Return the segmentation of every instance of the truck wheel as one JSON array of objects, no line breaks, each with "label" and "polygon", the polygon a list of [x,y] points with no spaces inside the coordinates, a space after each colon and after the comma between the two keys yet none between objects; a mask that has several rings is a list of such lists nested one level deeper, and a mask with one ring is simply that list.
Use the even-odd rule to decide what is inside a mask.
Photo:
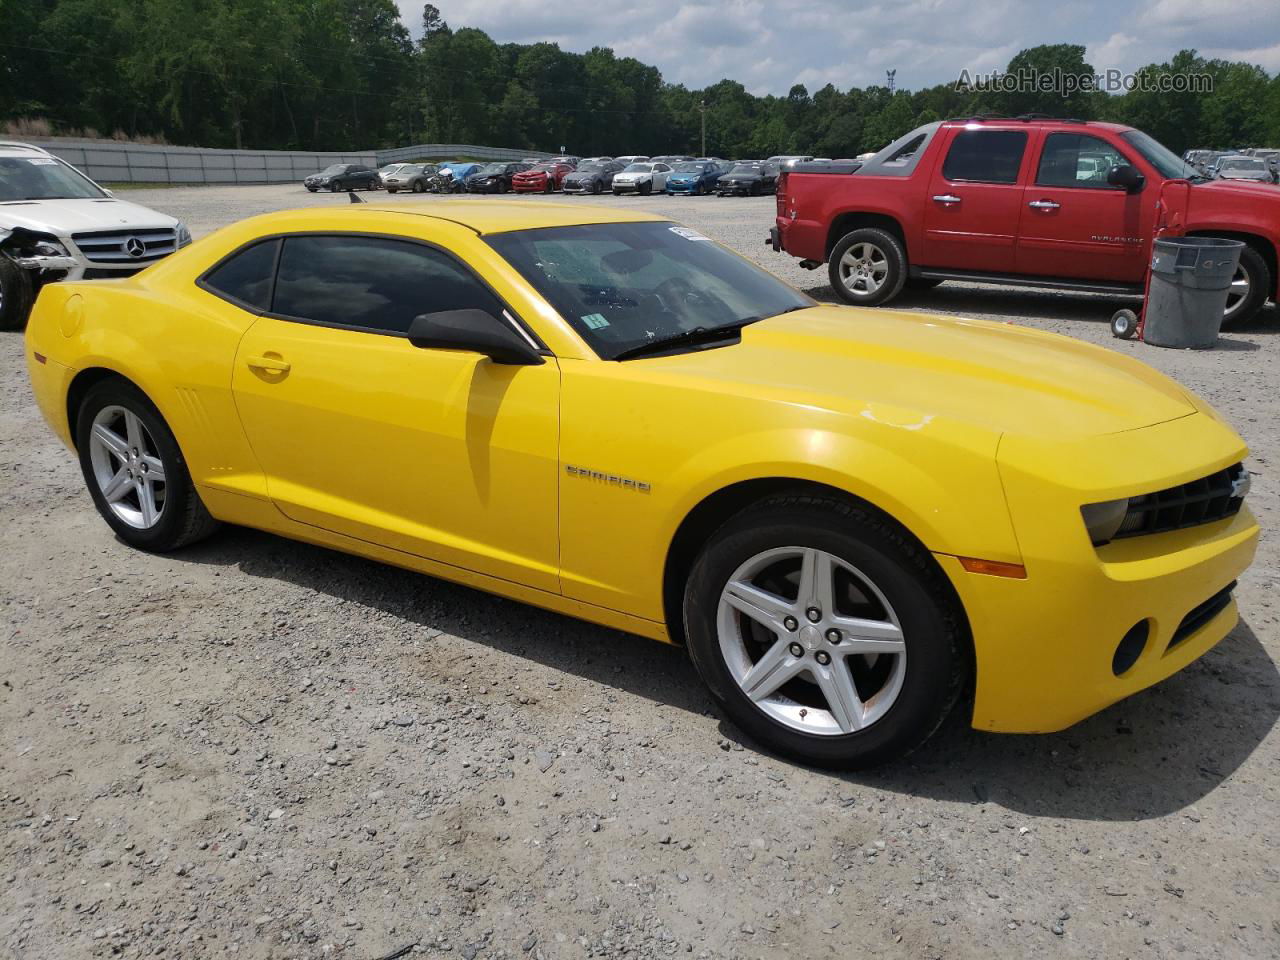
[{"label": "truck wheel", "polygon": [[835,244],[829,259],[829,276],[832,287],[841,300],[853,305],[872,306],[886,303],[899,294],[906,280],[907,258],[899,240],[888,232],[874,228],[861,228],[848,233]]},{"label": "truck wheel", "polygon": [[1273,279],[1266,260],[1253,246],[1247,244],[1241,252],[1238,268],[1232,282],[1222,323],[1224,329],[1235,327],[1246,323],[1255,317],[1267,302]]},{"label": "truck wheel", "polygon": [[931,556],[888,519],[864,507],[812,495],[783,495],[750,506],[719,529],[703,549],[686,583],[683,612],[691,659],[718,704],[741,729],[766,746],[790,758],[822,766],[856,769],[901,757],[924,741],[942,722],[963,690],[968,671],[963,613]]},{"label": "truck wheel", "polygon": [[0,252],[0,330],[21,330],[25,326],[33,301],[31,278],[27,272],[18,266]]}]

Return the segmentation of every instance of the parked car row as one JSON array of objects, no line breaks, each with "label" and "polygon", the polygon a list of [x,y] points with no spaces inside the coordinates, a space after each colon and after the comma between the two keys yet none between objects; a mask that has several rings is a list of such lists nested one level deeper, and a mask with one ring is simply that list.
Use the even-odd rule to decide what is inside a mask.
[{"label": "parked car row", "polygon": [[599,195],[603,193],[648,195],[655,192],[688,195],[755,196],[775,192],[779,172],[798,162],[815,160],[808,155],[780,155],[761,160],[726,160],[714,157],[628,155],[617,157],[591,157],[561,156],[548,159],[527,158],[519,161],[420,163],[392,163],[377,170],[353,164],[336,164],[303,180],[308,191],[329,190],[335,192],[357,189],[445,193],[555,193]]},{"label": "parked car row", "polygon": [[1246,150],[1232,151],[1190,150],[1183,154],[1183,159],[1202,175],[1210,179],[1247,180],[1268,183],[1280,183],[1280,149],[1251,148]]}]

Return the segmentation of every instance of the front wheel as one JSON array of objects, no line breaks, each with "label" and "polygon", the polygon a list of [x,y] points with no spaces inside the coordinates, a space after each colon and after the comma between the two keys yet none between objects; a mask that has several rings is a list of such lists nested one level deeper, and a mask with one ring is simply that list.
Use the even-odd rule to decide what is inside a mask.
[{"label": "front wheel", "polygon": [[80,407],[75,422],[76,445],[84,478],[99,513],[122,540],[137,548],[157,553],[172,550],[207,536],[217,525],[198,496],[179,446],[160,413],[141,391],[123,380],[110,379],[91,388]]},{"label": "front wheel", "polygon": [[819,765],[846,768],[865,767],[903,756],[924,741],[941,724],[960,694],[967,674],[967,636],[957,599],[929,554],[886,516],[850,503],[799,495],[774,498],[748,508],[724,525],[705,546],[690,575],[684,595],[684,619],[691,658],[716,701],[737,725],[763,744],[790,758]]},{"label": "front wheel", "polygon": [[599,195],[602,191],[603,187],[601,181],[597,180],[593,182],[592,191],[593,195]]},{"label": "front wheel", "polygon": [[837,295],[848,304],[870,306],[886,303],[899,294],[906,279],[907,259],[901,243],[891,233],[875,228],[862,228],[850,232],[837,242],[831,253],[829,261],[829,279]]},{"label": "front wheel", "polygon": [[338,182],[335,181],[330,183],[330,192],[335,193],[341,192],[343,188],[341,186]]},{"label": "front wheel", "polygon": [[26,324],[34,298],[31,278],[27,271],[20,267],[0,251],[0,330],[21,330]]},{"label": "front wheel", "polygon": [[1256,316],[1266,304],[1272,285],[1271,271],[1266,260],[1254,247],[1246,245],[1241,252],[1238,266],[1229,290],[1222,325],[1226,329],[1245,324]]},{"label": "front wheel", "polygon": [[423,193],[426,189],[425,184],[420,180],[416,180],[411,187],[413,193]]},{"label": "front wheel", "polygon": [[638,191],[641,196],[650,196],[653,190],[653,186],[651,182],[644,182],[639,185]]}]

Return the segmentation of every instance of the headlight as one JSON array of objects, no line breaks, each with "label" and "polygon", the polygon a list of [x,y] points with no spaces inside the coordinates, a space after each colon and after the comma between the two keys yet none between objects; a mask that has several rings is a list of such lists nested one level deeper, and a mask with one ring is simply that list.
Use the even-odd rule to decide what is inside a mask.
[{"label": "headlight", "polygon": [[188,227],[182,222],[177,223],[177,245],[179,249],[192,243],[192,237]]},{"label": "headlight", "polygon": [[1107,543],[1116,536],[1126,518],[1131,498],[1120,499],[1081,506],[1081,513],[1093,544],[1097,546]]},{"label": "headlight", "polygon": [[59,242],[55,240],[39,240],[32,247],[33,253],[38,256],[65,256],[69,255],[67,249]]}]

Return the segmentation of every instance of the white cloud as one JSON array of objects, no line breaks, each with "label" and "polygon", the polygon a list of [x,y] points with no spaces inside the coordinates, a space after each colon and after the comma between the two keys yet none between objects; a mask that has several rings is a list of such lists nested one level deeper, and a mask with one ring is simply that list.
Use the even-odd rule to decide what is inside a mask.
[{"label": "white cloud", "polygon": [[[896,69],[898,88],[914,89],[955,80],[963,69],[975,74],[1001,69],[1018,50],[1045,43],[1075,43],[1087,46],[1087,58],[1096,68],[1132,71],[1148,63],[1168,61],[1180,48],[1194,47],[1206,56],[1247,60],[1280,71],[1280,17],[1275,0],[1156,0],[1115,4],[1114,0],[986,0],[900,0],[881,3],[818,0],[694,0],[677,6],[653,3],[570,4],[540,0],[443,0],[440,12],[453,27],[478,26],[499,42],[557,41],[564,49],[581,52],[599,44],[658,67],[666,80],[698,88],[725,78],[741,81],[751,92],[784,94],[797,81],[814,91],[829,82],[840,88],[885,83],[885,69]],[[414,32],[419,28],[421,0],[400,0],[405,22]]]}]

